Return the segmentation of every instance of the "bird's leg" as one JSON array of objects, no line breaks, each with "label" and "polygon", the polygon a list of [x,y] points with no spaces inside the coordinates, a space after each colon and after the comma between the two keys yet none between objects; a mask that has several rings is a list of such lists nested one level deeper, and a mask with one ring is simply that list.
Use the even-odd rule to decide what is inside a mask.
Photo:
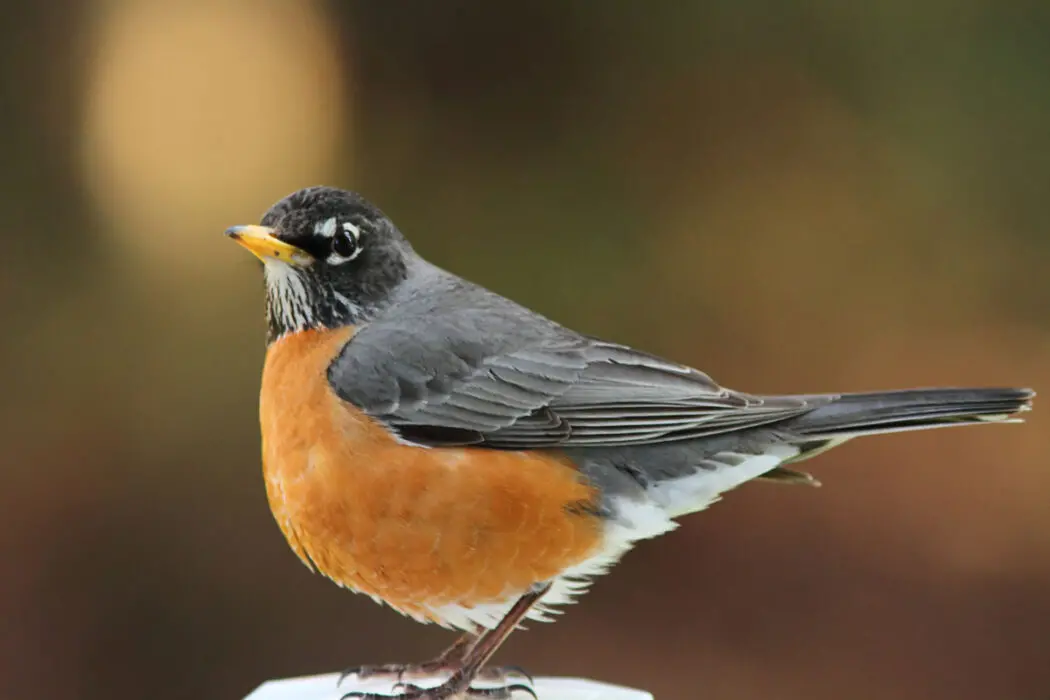
[{"label": "bird's leg", "polygon": [[536,584],[530,591],[519,598],[495,628],[485,633],[473,643],[452,670],[451,677],[440,685],[430,688],[424,688],[411,684],[399,683],[394,689],[404,691],[392,695],[379,693],[351,692],[343,696],[342,700],[447,700],[460,697],[481,700],[510,700],[517,691],[536,697],[529,683],[507,684],[490,688],[472,688],[471,684],[478,679],[480,671],[529,611],[550,590],[550,583]]}]

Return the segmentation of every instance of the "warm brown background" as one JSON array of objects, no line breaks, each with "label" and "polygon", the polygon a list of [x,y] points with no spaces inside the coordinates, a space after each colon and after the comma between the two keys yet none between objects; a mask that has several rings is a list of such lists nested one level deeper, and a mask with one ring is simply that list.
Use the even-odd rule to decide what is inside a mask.
[{"label": "warm brown background", "polygon": [[[1050,5],[1042,0],[961,0],[641,2],[304,2],[300,0],[53,1],[0,4],[0,210],[2,214],[0,383],[0,699],[239,698],[265,678],[329,671],[356,662],[425,658],[450,640],[308,574],[283,543],[263,500],[255,413],[263,334],[260,270],[221,234],[227,224],[254,222],[272,201],[301,186],[323,182],[358,188],[383,207],[431,259],[580,329],[696,364],[737,389],[772,392],[858,390],[937,384],[1015,384],[1050,389],[1050,214]],[[633,553],[560,621],[515,636],[499,657],[539,673],[584,675],[651,688],[659,699],[1039,700],[1050,697],[1050,441],[1039,410],[1026,425],[895,436],[855,444],[810,463],[826,484],[822,491],[754,484]]]}]

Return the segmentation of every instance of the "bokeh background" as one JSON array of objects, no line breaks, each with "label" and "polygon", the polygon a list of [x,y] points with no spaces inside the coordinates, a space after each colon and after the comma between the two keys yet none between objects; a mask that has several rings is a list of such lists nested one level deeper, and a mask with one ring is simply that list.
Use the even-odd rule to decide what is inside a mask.
[{"label": "bokeh background", "polygon": [[[361,190],[390,214],[427,257],[579,329],[693,363],[735,389],[764,392],[846,391],[942,384],[1050,386],[1050,128],[1050,5],[1040,0],[731,0],[695,2],[309,2],[302,0],[51,0],[0,3],[0,241],[0,694],[1,698],[239,698],[267,678],[332,671],[357,662],[424,659],[452,640],[310,575],[287,548],[267,510],[260,473],[256,402],[263,352],[262,287],[258,265],[220,234],[230,224],[255,222],[272,201],[307,184],[330,183]],[[1050,698],[1050,435],[1038,409],[1025,425],[894,436],[855,443],[807,464],[826,484],[821,490],[761,484],[744,487],[670,536],[640,546],[559,621],[514,635],[498,658],[542,674],[582,675],[652,689],[660,699],[1024,699]]]}]

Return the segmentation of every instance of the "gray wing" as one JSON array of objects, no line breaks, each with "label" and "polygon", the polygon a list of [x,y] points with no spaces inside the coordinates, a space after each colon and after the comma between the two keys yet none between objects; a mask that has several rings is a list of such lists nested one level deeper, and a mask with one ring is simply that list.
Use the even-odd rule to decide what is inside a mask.
[{"label": "gray wing", "polygon": [[502,449],[536,449],[566,447],[641,445],[685,440],[756,427],[805,413],[833,397],[757,397],[727,390],[699,371],[627,347],[581,336],[541,319],[514,319],[518,324],[498,315],[483,319],[463,314],[423,317],[395,326],[368,326],[356,335],[329,369],[329,381],[337,394],[400,434],[406,441],[433,446],[470,445]]},{"label": "gray wing", "polygon": [[[634,445],[686,440],[753,427],[794,416],[813,407],[807,401],[795,398],[765,399],[728,390],[694,369],[619,345],[591,339],[581,339],[580,360],[571,383],[560,393],[551,397],[541,410],[522,417],[484,437],[484,444],[505,448],[526,448]],[[512,383],[517,377],[506,372],[542,372],[542,364],[551,354],[540,347],[495,358],[498,365],[496,376]]]}]

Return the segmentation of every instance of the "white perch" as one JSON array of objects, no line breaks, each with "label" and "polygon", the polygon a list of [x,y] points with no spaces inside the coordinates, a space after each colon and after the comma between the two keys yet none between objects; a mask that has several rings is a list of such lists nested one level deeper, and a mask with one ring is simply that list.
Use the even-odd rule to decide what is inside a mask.
[{"label": "white perch", "polygon": [[[337,686],[339,673],[266,681],[243,700],[338,700],[348,692],[356,691],[391,693],[393,682],[374,679],[360,680],[350,677]],[[578,678],[536,677],[533,687],[539,700],[654,700],[652,694],[645,691]],[[516,697],[529,700],[528,694],[517,692]],[[421,686],[435,685],[438,681],[428,682],[417,682]]]}]

